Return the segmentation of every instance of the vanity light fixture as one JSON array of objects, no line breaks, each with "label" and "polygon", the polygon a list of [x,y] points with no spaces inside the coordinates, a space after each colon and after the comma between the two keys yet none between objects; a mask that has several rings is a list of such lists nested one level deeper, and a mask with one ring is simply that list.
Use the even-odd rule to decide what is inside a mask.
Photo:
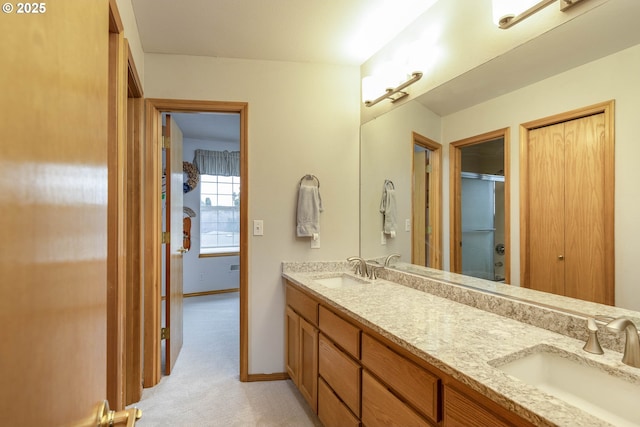
[{"label": "vanity light fixture", "polygon": [[[493,10],[493,19],[495,24],[502,29],[507,29],[528,17],[534,14],[558,0],[492,0]],[[560,11],[565,11],[583,0],[560,0]]]},{"label": "vanity light fixture", "polygon": [[364,103],[366,107],[370,107],[376,104],[385,99],[389,99],[393,103],[409,95],[404,89],[421,79],[423,74],[422,72],[413,72],[408,80],[394,88],[387,88],[384,94],[373,100],[365,100]]}]

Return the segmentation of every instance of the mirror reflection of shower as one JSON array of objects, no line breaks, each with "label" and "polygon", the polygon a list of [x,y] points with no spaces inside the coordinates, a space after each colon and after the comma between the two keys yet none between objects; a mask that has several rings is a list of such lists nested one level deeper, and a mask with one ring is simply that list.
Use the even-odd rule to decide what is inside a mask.
[{"label": "mirror reflection of shower", "polygon": [[495,281],[503,281],[505,277],[504,266],[505,240],[504,235],[504,142],[503,138],[489,141],[462,148],[461,199],[462,261],[462,274]]}]

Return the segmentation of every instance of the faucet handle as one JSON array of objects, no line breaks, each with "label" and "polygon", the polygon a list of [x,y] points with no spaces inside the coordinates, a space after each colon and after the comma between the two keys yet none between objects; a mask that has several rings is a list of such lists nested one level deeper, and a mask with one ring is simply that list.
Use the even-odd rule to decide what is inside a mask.
[{"label": "faucet handle", "polygon": [[586,351],[595,354],[605,354],[599,342],[597,334],[598,330],[595,318],[587,318],[587,327],[589,334],[588,338],[583,348]]}]

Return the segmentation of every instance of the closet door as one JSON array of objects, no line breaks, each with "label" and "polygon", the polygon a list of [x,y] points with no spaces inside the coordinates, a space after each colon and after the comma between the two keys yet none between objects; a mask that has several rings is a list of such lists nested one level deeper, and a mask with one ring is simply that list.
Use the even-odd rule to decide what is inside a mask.
[{"label": "closet door", "polygon": [[530,130],[527,145],[528,194],[527,223],[527,259],[523,285],[534,289],[600,303],[613,304],[613,277],[607,277],[607,252],[609,221],[606,193],[613,190],[607,182],[607,159],[611,150],[605,137],[605,116],[600,113]]},{"label": "closet door", "polygon": [[604,303],[606,298],[605,275],[605,190],[605,161],[604,114],[598,114],[565,122],[565,176],[565,215],[567,219],[565,227],[565,295],[585,300]]},{"label": "closet door", "polygon": [[564,244],[564,228],[565,224],[564,203],[564,171],[565,166],[564,145],[564,123],[530,130],[528,143],[529,201],[527,214],[529,243],[528,252],[528,268],[525,286],[538,290],[564,295],[564,259],[565,255]]}]

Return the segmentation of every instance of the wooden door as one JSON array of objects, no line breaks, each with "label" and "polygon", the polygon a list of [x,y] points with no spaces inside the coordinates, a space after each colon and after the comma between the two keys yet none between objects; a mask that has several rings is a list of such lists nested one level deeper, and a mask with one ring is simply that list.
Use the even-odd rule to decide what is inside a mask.
[{"label": "wooden door", "polygon": [[529,247],[528,251],[529,261],[529,276],[527,282],[533,289],[564,295],[564,227],[565,223],[564,198],[564,123],[535,129],[529,133],[528,155],[529,159],[529,202],[528,211]]},{"label": "wooden door", "polygon": [[106,323],[107,209],[108,1],[58,0],[44,3],[38,14],[2,13],[0,85],[0,127],[4,135],[0,146],[0,227],[4,241],[0,248],[0,316],[3,328],[0,356],[0,418],[5,426],[66,426],[77,425],[90,418],[106,395]]},{"label": "wooden door", "polygon": [[167,114],[165,136],[169,143],[166,152],[166,231],[170,236],[169,241],[165,246],[165,260],[166,276],[165,301],[166,329],[169,333],[166,343],[166,361],[165,372],[168,376],[175,364],[183,343],[183,255],[184,251],[183,245],[183,175],[182,132],[171,116]]},{"label": "wooden door", "polygon": [[604,114],[597,114],[565,123],[565,202],[565,215],[567,219],[565,229],[565,295],[572,297],[596,302],[605,303],[608,293],[605,272],[605,242],[606,238],[605,197],[605,163]]},{"label": "wooden door", "polygon": [[413,210],[412,215],[413,219],[412,224],[412,252],[411,263],[423,266],[428,266],[427,244],[428,222],[427,210],[428,204],[428,184],[427,165],[428,159],[426,149],[420,150],[414,149],[413,156]]},{"label": "wooden door", "polygon": [[605,113],[600,113],[530,130],[526,149],[528,160],[528,205],[526,215],[526,265],[523,285],[535,289],[595,302],[613,304],[613,277],[608,272],[608,247],[612,246],[607,235],[611,220],[606,200],[607,193],[614,190],[608,186],[607,167],[609,143],[605,137]]}]

